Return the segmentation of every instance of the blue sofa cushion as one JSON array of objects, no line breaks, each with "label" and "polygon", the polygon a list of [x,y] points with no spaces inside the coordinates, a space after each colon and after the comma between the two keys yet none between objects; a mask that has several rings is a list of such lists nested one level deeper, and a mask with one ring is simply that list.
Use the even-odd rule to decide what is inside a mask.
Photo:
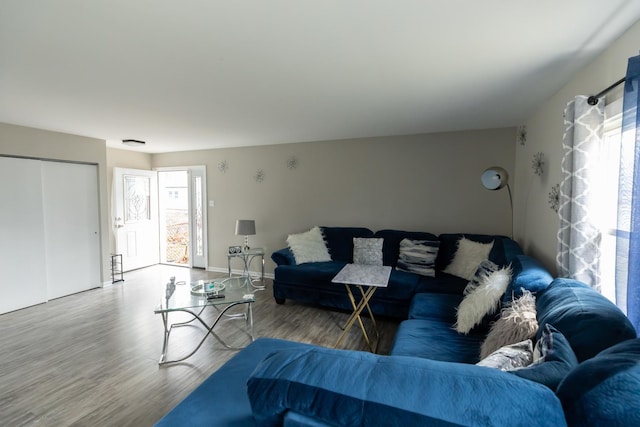
[{"label": "blue sofa cushion", "polygon": [[175,427],[179,426],[202,427],[216,425],[235,426],[239,427],[250,426],[258,426],[253,418],[250,403],[247,395],[246,382],[257,365],[269,354],[279,349],[304,349],[312,345],[274,339],[260,338],[242,350],[215,372],[160,420],[154,426],[159,427]]},{"label": "blue sofa cushion", "polygon": [[[310,286],[325,285],[331,285],[331,281],[336,274],[347,264],[343,262],[329,261],[327,262],[307,263],[293,266],[289,265],[284,265],[277,267],[278,271],[278,280],[289,283],[298,283]],[[335,286],[343,286],[341,285],[335,284]]]},{"label": "blue sofa cushion", "polygon": [[599,293],[581,282],[570,279],[555,279],[546,289],[538,293],[536,300],[537,316],[539,325],[538,340],[546,324],[551,324],[567,338],[577,358],[581,362],[594,356],[601,351],[618,343],[636,337],[636,331],[630,322],[621,310]]},{"label": "blue sofa cushion", "polygon": [[503,301],[505,303],[513,299],[516,299],[522,295],[522,289],[527,290],[535,294],[540,291],[544,290],[552,282],[553,277],[539,261],[529,256],[523,255],[516,255],[511,261],[512,275],[513,279],[506,291]]},{"label": "blue sofa cushion", "polygon": [[399,255],[399,247],[400,243],[403,239],[418,240],[424,240],[437,241],[438,239],[436,235],[426,232],[416,232],[396,230],[387,229],[385,230],[380,230],[375,233],[375,237],[382,238],[384,239],[383,250],[383,264],[389,266],[396,267]]},{"label": "blue sofa cushion", "polygon": [[359,237],[365,238],[370,237],[374,237],[374,233],[370,229],[359,227],[329,227],[323,226],[321,228],[330,254],[333,261],[348,263],[353,262],[353,237]]},{"label": "blue sofa cushion", "polygon": [[465,279],[446,273],[437,270],[435,277],[418,276],[419,278],[418,284],[416,290],[417,293],[442,293],[463,295],[462,294],[469,281]]},{"label": "blue sofa cushion", "polygon": [[395,356],[411,356],[435,360],[474,364],[479,361],[480,347],[485,335],[484,333],[477,333],[475,329],[468,335],[458,334],[448,321],[429,319],[410,319],[401,322],[396,332],[390,353]]},{"label": "blue sofa cushion", "polygon": [[568,424],[574,426],[640,426],[640,339],[631,339],[618,344],[603,351],[593,358],[582,363],[567,376],[560,384],[557,391],[557,395],[562,403]]},{"label": "blue sofa cushion", "polygon": [[267,357],[256,369],[247,383],[249,398],[256,422],[262,426],[280,426],[289,412],[298,414],[297,420],[317,419],[315,425],[348,426],[414,426],[418,425],[441,426],[466,425],[483,426],[496,425],[525,426],[546,425],[561,426],[565,423],[559,400],[548,388],[495,370],[469,365],[446,363],[416,358],[381,356],[363,352],[317,348],[300,351],[278,351]]},{"label": "blue sofa cushion", "polygon": [[456,310],[463,298],[462,294],[425,293],[418,293],[412,299],[409,312],[409,319],[431,319],[444,321],[452,325],[456,320]]},{"label": "blue sofa cushion", "polygon": [[559,331],[547,323],[540,339],[536,344],[536,346],[542,354],[543,359],[525,368],[509,371],[514,375],[534,381],[545,385],[555,391],[562,379],[578,365],[578,361],[568,341]]}]

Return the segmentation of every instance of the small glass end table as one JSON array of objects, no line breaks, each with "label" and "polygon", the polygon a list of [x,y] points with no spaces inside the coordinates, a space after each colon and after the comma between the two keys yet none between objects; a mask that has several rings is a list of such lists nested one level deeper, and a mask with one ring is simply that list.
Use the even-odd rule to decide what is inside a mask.
[{"label": "small glass end table", "polygon": [[[261,290],[265,289],[265,283],[264,279],[265,273],[265,262],[264,258],[265,252],[264,248],[254,248],[250,249],[244,249],[238,253],[228,253],[228,267],[229,277],[232,277],[231,262],[233,258],[238,258],[242,260],[243,264],[243,269],[242,276],[255,288]],[[253,285],[254,280],[251,274],[250,267],[255,258],[260,258],[261,262],[261,266],[260,285],[258,286]]]},{"label": "small glass end table", "polygon": [[[253,342],[254,338],[252,305],[255,301],[254,289],[248,287],[244,277],[231,277],[233,278],[218,279],[182,284],[176,284],[172,287],[168,283],[165,289],[165,294],[153,313],[162,315],[164,330],[164,336],[162,353],[159,361],[160,365],[184,361],[196,353],[209,335],[213,336],[226,347],[230,349],[240,349],[229,345],[212,330],[224,316],[235,318],[242,318],[246,320],[247,332]],[[189,325],[197,319],[204,327],[206,331],[198,345],[187,355],[178,359],[168,360],[166,356],[170,334],[173,328]],[[170,324],[168,315],[173,312],[185,312],[194,317],[190,320],[185,322]],[[202,317],[202,313],[208,308],[215,308],[219,313],[210,325]],[[239,314],[226,314],[231,308],[241,304],[246,304],[246,312]],[[207,299],[207,291],[224,297]]]}]

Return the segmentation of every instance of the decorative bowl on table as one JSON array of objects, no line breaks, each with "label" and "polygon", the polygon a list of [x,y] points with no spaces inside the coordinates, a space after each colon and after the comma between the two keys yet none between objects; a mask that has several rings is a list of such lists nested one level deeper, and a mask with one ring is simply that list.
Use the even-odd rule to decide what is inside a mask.
[{"label": "decorative bowl on table", "polygon": [[225,289],[225,284],[220,282],[207,281],[199,280],[199,281],[191,284],[191,294],[195,296],[204,296],[208,293],[213,292],[217,293]]}]

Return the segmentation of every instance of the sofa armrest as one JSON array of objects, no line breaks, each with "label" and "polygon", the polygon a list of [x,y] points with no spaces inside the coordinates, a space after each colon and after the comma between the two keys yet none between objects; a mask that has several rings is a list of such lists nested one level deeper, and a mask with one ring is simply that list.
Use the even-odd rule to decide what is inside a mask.
[{"label": "sofa armrest", "polygon": [[296,265],[295,257],[289,248],[283,248],[272,253],[271,258],[276,264],[277,266],[284,265]]},{"label": "sofa armrest", "polygon": [[274,352],[261,362],[248,380],[248,393],[255,421],[262,426],[281,426],[285,417],[292,412],[304,418],[318,420],[318,425],[327,424],[335,426],[420,425],[460,425],[561,426],[566,425],[561,404],[552,391],[545,386],[490,368],[410,357],[377,355],[361,352],[312,347],[304,350],[285,350]]},{"label": "sofa armrest", "polygon": [[547,288],[553,280],[553,276],[548,271],[537,259],[526,255],[517,255],[511,263],[513,277],[511,282],[507,288],[505,294],[503,303],[519,297],[522,293],[522,289],[535,293],[539,292]]}]

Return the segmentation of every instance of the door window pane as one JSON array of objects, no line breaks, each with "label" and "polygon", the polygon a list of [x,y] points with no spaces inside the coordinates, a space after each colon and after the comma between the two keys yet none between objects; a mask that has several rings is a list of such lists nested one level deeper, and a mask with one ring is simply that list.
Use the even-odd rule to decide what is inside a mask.
[{"label": "door window pane", "polygon": [[148,177],[129,175],[124,175],[124,205],[125,223],[129,223],[145,221],[150,221],[150,180]]}]

